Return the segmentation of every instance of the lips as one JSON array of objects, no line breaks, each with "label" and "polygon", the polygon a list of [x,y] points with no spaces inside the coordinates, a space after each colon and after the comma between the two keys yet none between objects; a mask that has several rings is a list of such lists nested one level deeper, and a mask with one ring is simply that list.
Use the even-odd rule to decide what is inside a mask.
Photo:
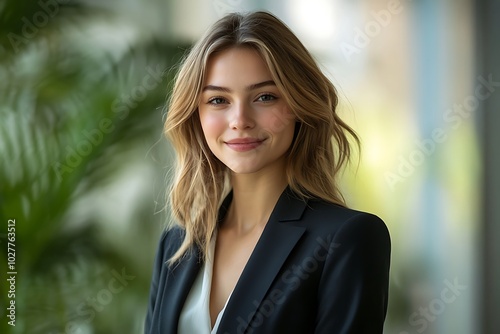
[{"label": "lips", "polygon": [[244,152],[252,150],[260,146],[265,140],[266,139],[250,138],[237,138],[227,141],[225,141],[225,144],[230,148],[238,152]]}]

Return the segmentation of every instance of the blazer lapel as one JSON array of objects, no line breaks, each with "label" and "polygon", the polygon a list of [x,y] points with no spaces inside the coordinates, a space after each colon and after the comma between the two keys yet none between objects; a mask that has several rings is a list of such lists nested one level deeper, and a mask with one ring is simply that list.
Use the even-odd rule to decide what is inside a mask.
[{"label": "blazer lapel", "polygon": [[180,261],[168,272],[166,280],[165,288],[163,292],[162,303],[161,308],[159,313],[161,318],[160,323],[159,333],[177,333],[178,329],[178,322],[180,315],[182,309],[188,294],[201,267],[200,254],[198,247],[194,247],[185,258]]},{"label": "blazer lapel", "polygon": [[304,232],[306,228],[283,223],[287,221],[299,220],[305,208],[307,203],[297,198],[290,189],[286,189],[280,197],[259,240],[256,245],[230,297],[219,326],[218,333],[244,333],[259,306],[286,259]]},{"label": "blazer lapel", "polygon": [[[185,257],[172,267],[168,272],[165,284],[160,311],[161,318],[160,323],[159,333],[178,333],[178,323],[183,306],[202,265],[200,258],[200,250],[197,246],[193,246]],[[218,222],[222,221],[232,200],[232,191],[226,197],[222,203],[218,215]]]}]

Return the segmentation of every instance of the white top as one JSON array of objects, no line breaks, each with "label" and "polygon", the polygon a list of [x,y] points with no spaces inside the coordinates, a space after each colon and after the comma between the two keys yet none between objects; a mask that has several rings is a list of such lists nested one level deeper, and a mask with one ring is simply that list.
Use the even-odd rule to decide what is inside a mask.
[{"label": "white top", "polygon": [[214,255],[215,251],[215,247],[216,235],[211,241],[209,253],[205,262],[199,272],[187,297],[179,318],[178,329],[178,334],[215,334],[217,331],[228,301],[218,315],[213,328],[211,328],[211,321],[209,307]]}]

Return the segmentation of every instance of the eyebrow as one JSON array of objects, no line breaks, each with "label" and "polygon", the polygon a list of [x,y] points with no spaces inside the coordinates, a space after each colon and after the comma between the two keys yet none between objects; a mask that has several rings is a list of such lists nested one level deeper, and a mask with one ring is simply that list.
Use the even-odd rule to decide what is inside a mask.
[{"label": "eyebrow", "polygon": [[[275,82],[272,80],[269,80],[254,84],[253,84],[247,87],[246,90],[250,91],[256,89],[266,86],[270,86],[271,85],[276,86]],[[232,92],[232,90],[226,87],[224,87],[213,85],[206,85],[202,90],[202,92],[209,90],[224,92],[228,93]]]}]

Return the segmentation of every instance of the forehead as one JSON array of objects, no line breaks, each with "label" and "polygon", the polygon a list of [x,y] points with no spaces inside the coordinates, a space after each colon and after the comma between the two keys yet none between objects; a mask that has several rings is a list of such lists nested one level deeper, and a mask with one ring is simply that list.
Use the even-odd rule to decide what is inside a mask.
[{"label": "forehead", "polygon": [[235,47],[213,54],[208,61],[205,82],[211,84],[216,83],[221,84],[225,82],[232,83],[240,82],[251,83],[272,79],[271,73],[261,55],[254,49],[247,47]]}]

